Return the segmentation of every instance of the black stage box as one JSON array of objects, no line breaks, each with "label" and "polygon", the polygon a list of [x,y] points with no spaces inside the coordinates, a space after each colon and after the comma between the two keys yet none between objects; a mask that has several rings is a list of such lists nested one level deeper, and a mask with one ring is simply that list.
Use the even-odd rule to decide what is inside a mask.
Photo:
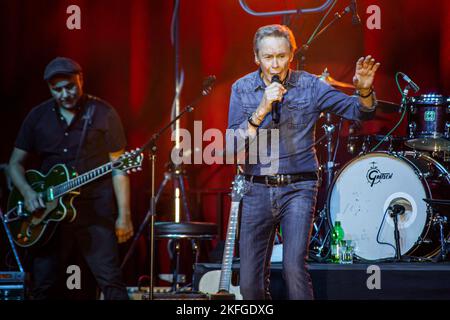
[{"label": "black stage box", "polygon": [[[344,265],[336,264],[311,263],[308,266],[313,282],[315,300],[391,300],[404,299],[445,300],[450,299],[450,263],[396,263],[364,264],[360,263]],[[280,263],[271,265],[271,291],[273,300],[285,300],[285,285],[282,275],[282,267]],[[199,290],[198,285],[201,278],[206,272],[220,269],[221,264],[198,263],[195,269],[194,290]],[[239,264],[234,263],[233,270],[236,274],[239,270]]]}]

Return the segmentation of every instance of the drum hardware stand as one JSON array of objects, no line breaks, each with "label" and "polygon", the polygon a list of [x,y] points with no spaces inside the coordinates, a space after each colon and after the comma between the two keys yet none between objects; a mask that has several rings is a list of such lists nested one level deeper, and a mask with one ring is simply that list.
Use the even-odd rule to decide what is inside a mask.
[{"label": "drum hardware stand", "polygon": [[320,233],[319,233],[323,223],[324,219],[323,219],[325,214],[323,209],[322,209],[319,214],[320,223],[313,222],[313,228],[314,236],[312,236],[311,240],[311,244],[315,242],[319,243],[318,244],[317,247],[313,247],[318,249],[316,256],[320,257],[322,249],[323,249],[323,242],[320,236]]},{"label": "drum hardware stand", "polygon": [[[332,171],[335,166],[332,157],[333,146],[332,145],[332,140],[333,134],[335,130],[335,125],[331,122],[331,118],[330,114],[327,114],[327,122],[321,127],[325,130],[325,134],[314,143],[315,146],[321,141],[327,137],[327,165],[325,166],[322,165],[319,169],[321,172],[324,167],[327,173],[327,184],[326,191],[330,186],[333,173]],[[326,243],[326,240],[328,236],[329,230],[327,232],[324,239],[321,238],[320,233],[322,227],[327,218],[326,213],[326,205],[319,213],[318,221],[314,221],[313,224],[314,234],[311,239],[310,244],[317,242],[317,250],[316,257],[321,257],[322,251]]]},{"label": "drum hardware stand", "polygon": [[319,216],[319,223],[314,222],[313,226],[315,233],[311,241],[312,242],[317,242],[317,253],[314,255],[318,258],[322,257],[322,253],[325,246],[331,230],[328,228],[324,238],[322,239],[320,235],[320,231],[324,223],[326,222],[327,218],[326,212],[326,208],[324,208],[320,211]]},{"label": "drum hardware stand", "polygon": [[[323,168],[327,173],[327,182],[326,189],[328,193],[334,177],[334,169],[338,166],[335,162],[336,154],[339,142],[333,147],[333,135],[336,130],[336,125],[332,122],[330,113],[326,113],[326,123],[322,127],[325,131],[324,135],[317,140],[314,144],[315,146],[321,141],[326,138],[327,140],[327,160],[326,165],[321,165],[319,169],[321,172]],[[311,239],[310,244],[316,241],[318,243],[316,256],[320,257],[329,237],[330,231],[326,224],[327,218],[327,207],[326,202],[319,214],[318,219],[317,217],[318,222],[314,221],[313,224],[314,231],[314,235]],[[320,233],[322,227],[325,227],[326,233],[324,239],[321,238]],[[341,117],[338,129],[338,136],[342,123],[342,119]]]},{"label": "drum hardware stand", "polygon": [[429,209],[434,216],[432,221],[434,225],[439,225],[440,239],[440,254],[433,258],[433,262],[445,261],[447,256],[448,249],[447,245],[448,239],[445,239],[444,230],[444,226],[447,225],[448,221],[447,217],[438,212],[443,212],[448,213],[450,208],[450,200],[438,199],[423,199],[427,204]]},{"label": "drum hardware stand", "polygon": [[326,123],[321,127],[324,129],[327,139],[327,162],[326,166],[327,178],[327,190],[328,190],[331,184],[333,178],[335,165],[333,157],[333,147],[332,142],[333,138],[333,134],[335,131],[336,126],[332,123],[331,119],[331,115],[327,112],[327,118]]},{"label": "drum hardware stand", "polygon": [[444,225],[447,224],[447,217],[437,214],[433,220],[434,224],[438,224],[439,226],[440,240],[440,253],[434,260],[433,258],[433,262],[445,261],[446,260],[447,252],[447,240],[445,239],[444,232]]}]

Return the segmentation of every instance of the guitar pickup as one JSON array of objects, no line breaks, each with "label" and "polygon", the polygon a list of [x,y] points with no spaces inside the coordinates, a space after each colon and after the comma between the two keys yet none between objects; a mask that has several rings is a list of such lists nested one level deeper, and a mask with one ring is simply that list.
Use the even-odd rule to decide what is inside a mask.
[{"label": "guitar pickup", "polygon": [[54,195],[54,191],[53,187],[49,187],[51,188],[48,188],[46,194],[46,198],[45,200],[49,202],[53,201],[55,199]]}]

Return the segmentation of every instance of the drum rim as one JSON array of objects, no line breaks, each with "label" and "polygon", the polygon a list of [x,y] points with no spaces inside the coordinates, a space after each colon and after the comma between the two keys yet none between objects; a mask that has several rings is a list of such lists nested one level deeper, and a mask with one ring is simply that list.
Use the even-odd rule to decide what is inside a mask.
[{"label": "drum rim", "polygon": [[[405,157],[405,155],[412,155],[418,157],[422,157],[426,160],[430,161],[440,169],[447,173],[446,179],[450,184],[450,179],[448,175],[449,171],[437,161],[431,157],[421,152],[413,151],[392,152],[386,151],[377,151],[373,152],[369,152],[361,154],[346,163],[341,169],[337,171],[333,178],[333,180],[327,191],[326,210],[327,223],[331,231],[333,227],[330,211],[330,202],[333,189],[339,177],[346,168],[361,158],[368,155],[377,155],[391,156],[403,160],[414,169],[415,173],[422,184],[426,186],[425,191],[426,197],[432,199],[432,193],[427,179],[420,175],[421,171],[412,161]],[[424,239],[429,232],[432,226],[432,210],[430,210],[430,206],[426,203],[427,210],[426,211],[426,221],[425,226],[418,238],[418,239]],[[419,247],[417,242],[403,255],[412,255]],[[436,250],[432,250],[426,258],[435,255]],[[366,261],[376,261],[380,259],[373,260],[364,258],[354,254],[358,257]]]}]

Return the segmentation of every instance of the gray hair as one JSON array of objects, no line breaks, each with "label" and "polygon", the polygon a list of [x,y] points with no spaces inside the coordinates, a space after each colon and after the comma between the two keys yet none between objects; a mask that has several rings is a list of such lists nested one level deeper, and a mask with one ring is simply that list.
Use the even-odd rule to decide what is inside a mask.
[{"label": "gray hair", "polygon": [[279,37],[284,38],[288,41],[291,51],[291,52],[295,52],[297,49],[296,41],[294,36],[291,30],[285,25],[274,24],[265,26],[259,28],[255,34],[253,42],[253,49],[256,55],[259,53],[259,45],[263,38],[268,37]]}]

